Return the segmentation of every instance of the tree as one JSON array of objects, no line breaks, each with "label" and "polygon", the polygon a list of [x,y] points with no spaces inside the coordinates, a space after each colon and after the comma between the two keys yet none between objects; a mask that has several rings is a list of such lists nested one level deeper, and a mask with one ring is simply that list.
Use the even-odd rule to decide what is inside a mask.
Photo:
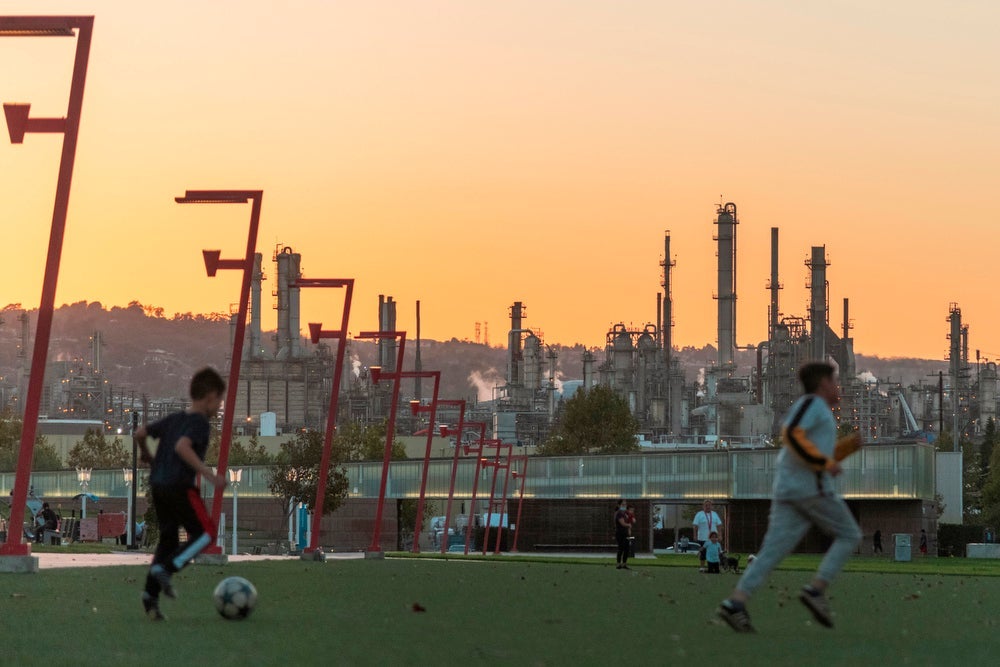
[{"label": "tree", "polygon": [[113,441],[109,442],[102,431],[95,429],[87,429],[82,440],[78,441],[70,451],[68,455],[68,464],[70,468],[78,467],[102,469],[122,468],[131,465],[131,455],[125,451],[122,440],[116,437]]},{"label": "tree", "polygon": [[[341,449],[349,460],[372,461],[380,461],[384,460],[387,424],[384,420],[381,424],[371,425],[366,427],[357,422],[351,422],[338,430],[338,434],[335,440],[335,446]],[[394,439],[391,448],[391,460],[406,459],[405,446],[398,440]]]},{"label": "tree", "polygon": [[233,440],[229,454],[228,467],[241,466],[268,465],[272,463],[274,457],[268,452],[264,446],[260,444],[256,435],[251,436],[246,446],[239,440]]},{"label": "tree", "polygon": [[1000,527],[1000,447],[994,447],[989,464],[987,478],[982,490],[981,498],[982,514],[982,521],[986,526]]},{"label": "tree", "polygon": [[627,402],[607,386],[599,385],[587,391],[578,391],[564,404],[563,413],[550,438],[539,447],[538,454],[548,456],[598,453],[602,454],[635,452],[639,450],[636,436],[639,425],[631,413]]},{"label": "tree", "polygon": [[985,425],[982,442],[980,446],[980,460],[982,467],[982,482],[984,485],[991,468],[992,455],[997,439],[996,425],[994,420],[991,416]]},{"label": "tree", "polygon": [[[316,498],[318,488],[324,433],[317,431],[303,431],[295,434],[293,438],[280,444],[280,451],[275,458],[274,465],[268,474],[268,487],[274,495],[281,499],[286,509],[292,499],[296,499],[305,504],[311,513],[315,510]],[[323,504],[323,515],[331,513],[339,507],[346,496],[349,482],[340,457],[334,455],[338,450],[334,448],[329,461],[327,484]]]},{"label": "tree", "polygon": [[[0,412],[0,471],[7,472],[16,471],[17,467],[23,423],[20,418],[7,408]],[[63,468],[62,462],[58,453],[43,435],[37,434],[34,443],[31,469],[35,471],[50,470],[58,470]]]}]

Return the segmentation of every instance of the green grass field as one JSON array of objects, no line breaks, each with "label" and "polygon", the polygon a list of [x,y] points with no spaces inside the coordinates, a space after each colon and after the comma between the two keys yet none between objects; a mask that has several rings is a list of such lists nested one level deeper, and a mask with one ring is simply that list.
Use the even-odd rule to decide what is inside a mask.
[{"label": "green grass field", "polygon": [[[632,571],[617,571],[608,559],[555,560],[391,558],[384,561],[332,560],[325,563],[282,561],[192,566],[175,577],[180,599],[163,601],[166,623],[151,623],[142,615],[139,595],[145,568],[130,566],[44,570],[34,575],[0,575],[0,663],[7,665],[276,665],[490,664],[528,665],[683,664],[687,665],[832,664],[990,664],[1000,650],[996,601],[1000,594],[1000,566],[961,559],[935,559],[907,564],[858,558],[850,568],[893,571],[848,571],[830,593],[838,627],[831,631],[813,624],[794,596],[817,558],[794,556],[751,603],[757,635],[737,635],[714,619],[714,608],[735,582],[734,574],[704,575],[685,565],[694,561],[678,556],[638,561]],[[256,583],[261,599],[250,620],[227,622],[215,614],[210,595],[217,580],[237,573]]]}]

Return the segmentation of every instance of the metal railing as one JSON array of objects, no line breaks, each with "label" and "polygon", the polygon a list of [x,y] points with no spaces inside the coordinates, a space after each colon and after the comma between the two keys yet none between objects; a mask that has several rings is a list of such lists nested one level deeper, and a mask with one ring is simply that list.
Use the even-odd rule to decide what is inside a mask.
[{"label": "metal railing", "polygon": [[[770,499],[778,449],[738,449],[557,457],[531,457],[525,484],[525,497],[549,499],[602,498],[700,499],[705,498]],[[920,443],[868,446],[843,463],[844,472],[836,480],[838,491],[848,499],[933,499],[935,492],[935,454],[932,446]],[[387,498],[418,498],[423,460],[399,460],[389,466]],[[377,498],[379,489],[382,462],[351,462],[346,464],[349,498]],[[81,492],[75,471],[34,472],[31,481],[36,497],[71,497]],[[127,489],[120,469],[93,471],[88,491],[99,497],[125,497]],[[427,478],[427,498],[447,498],[452,464],[451,457],[430,460]],[[245,466],[239,493],[241,498],[272,496],[268,486],[270,466]],[[476,459],[461,457],[456,477],[456,497],[471,496]],[[0,473],[0,494],[7,495],[14,482],[14,473]],[[490,478],[490,469],[481,470],[480,489]],[[204,489],[205,497],[212,497],[212,489]],[[232,488],[227,488],[224,495],[231,496]]]}]

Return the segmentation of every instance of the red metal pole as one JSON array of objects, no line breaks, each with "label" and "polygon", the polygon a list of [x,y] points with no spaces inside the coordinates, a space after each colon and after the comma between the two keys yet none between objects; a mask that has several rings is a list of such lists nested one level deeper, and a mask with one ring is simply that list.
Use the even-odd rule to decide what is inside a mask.
[{"label": "red metal pole", "polygon": [[520,478],[520,482],[519,501],[512,547],[511,552],[516,554],[519,531],[521,523],[521,516],[522,512],[524,491],[528,465],[528,455],[522,455],[515,458],[523,462],[523,466],[522,470],[519,474]]},{"label": "red metal pole", "polygon": [[405,344],[405,332],[378,332],[366,332],[358,337],[365,338],[382,338],[399,337],[399,343],[395,371],[387,375],[394,380],[390,411],[387,426],[386,442],[381,477],[379,496],[377,503],[375,522],[372,541],[368,551],[374,553],[381,553],[380,539],[381,535],[382,519],[390,464],[395,433],[395,423],[400,387],[402,381],[401,374]]},{"label": "red metal pole", "polygon": [[502,441],[496,439],[487,441],[486,445],[496,447],[496,451],[494,457],[494,461],[488,463],[493,469],[493,478],[492,476],[490,499],[488,505],[487,518],[485,524],[483,547],[483,555],[486,555],[488,547],[488,539],[492,515],[492,509],[495,496],[496,485],[498,473],[498,468],[500,453],[499,445]]},{"label": "red metal pole", "polygon": [[310,543],[306,549],[306,553],[315,553],[319,548],[320,531],[325,502],[325,493],[328,481],[328,471],[332,448],[332,444],[337,422],[340,385],[341,385],[348,333],[348,325],[353,293],[354,279],[336,280],[297,280],[299,287],[346,287],[346,292],[340,329],[330,332],[318,331],[318,337],[312,341],[317,344],[319,338],[334,338],[338,340],[338,345],[334,375],[321,458],[316,500],[314,507]]},{"label": "red metal pole", "polygon": [[[473,483],[472,495],[470,503],[470,508],[466,531],[464,554],[468,556],[469,550],[469,545],[471,533],[474,528],[475,504],[477,493],[482,460],[482,453],[485,447],[485,438],[481,437],[476,450],[476,466]],[[485,436],[485,424],[482,429],[483,436]]]},{"label": "red metal pole", "polygon": [[435,425],[441,374],[440,371],[427,371],[425,372],[415,372],[401,373],[402,377],[412,378],[421,377],[433,377],[433,385],[432,398],[429,408],[430,422],[428,428],[420,491],[415,521],[413,545],[411,549],[412,553],[420,553],[419,542],[419,537],[422,530],[422,521],[425,504],[425,493]]},{"label": "red metal pole", "polygon": [[462,442],[466,402],[462,400],[457,402],[459,409],[459,419],[458,419],[456,444],[453,456],[453,462],[450,479],[449,493],[446,508],[446,519],[444,527],[444,538],[441,545],[441,554],[447,553],[448,545],[448,531],[451,524],[452,510],[459,452]]},{"label": "red metal pole", "polygon": [[[501,506],[501,510],[494,554],[500,554],[500,549],[504,516],[508,515],[508,529],[509,527],[509,517],[507,511],[507,500],[508,484],[510,476],[510,465],[512,445],[504,445],[507,449],[507,461],[504,467],[504,479]],[[498,450],[498,470],[500,466],[499,461],[499,447]]]},{"label": "red metal pole", "polygon": [[47,354],[50,340],[55,298],[71,186],[94,17],[0,17],[0,28],[23,26],[29,30],[43,30],[50,22],[62,23],[78,29],[74,66],[67,113],[63,131],[64,137],[46,263],[23,420],[17,468],[11,504],[10,522],[6,541],[0,548],[0,555],[26,556],[30,554],[30,544],[23,543],[22,524],[30,481],[31,467]]},{"label": "red metal pole", "polygon": [[[248,310],[262,199],[262,190],[210,190],[206,191],[187,191],[184,197],[175,199],[179,203],[245,203],[250,200],[252,206],[245,254],[242,260],[219,260],[216,253],[206,254],[206,266],[208,274],[212,276],[218,268],[243,270],[239,305],[223,417],[217,473],[225,479],[232,438],[237,389],[240,373]],[[212,520],[218,527],[222,511],[223,495],[218,488],[213,489]],[[217,544],[211,544],[203,552],[207,554],[223,554],[222,547]],[[211,254],[215,261],[210,263]]]}]

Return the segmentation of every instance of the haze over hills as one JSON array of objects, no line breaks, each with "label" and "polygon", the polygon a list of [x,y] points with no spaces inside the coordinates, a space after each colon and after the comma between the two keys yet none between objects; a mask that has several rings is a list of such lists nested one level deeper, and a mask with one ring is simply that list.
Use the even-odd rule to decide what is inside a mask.
[{"label": "haze over hills", "polygon": [[[194,370],[203,366],[226,367],[231,344],[229,318],[224,314],[163,313],[163,309],[134,302],[125,307],[104,307],[98,302],[80,302],[61,306],[55,311],[49,360],[75,362],[83,369],[93,361],[92,336],[99,331],[102,339],[101,363],[116,396],[121,391],[157,397],[186,397],[188,379]],[[420,352],[423,369],[442,371],[441,397],[489,400],[495,386],[505,383],[506,349],[453,338],[447,341],[421,340]],[[947,372],[947,363],[942,360],[873,357],[857,355],[858,374],[905,384],[936,384],[938,371]],[[11,304],[0,310],[0,374],[9,386],[15,382],[21,333],[20,304]],[[689,383],[696,380],[699,370],[717,361],[716,349],[711,344],[700,348],[686,347],[676,351]],[[585,347],[579,344],[574,346],[552,345],[558,356],[557,382],[582,378],[582,357]],[[372,343],[352,340],[348,351],[354,368],[375,363],[375,349]],[[756,352],[743,350],[737,354],[737,365],[745,370],[756,364]],[[407,340],[405,368],[414,368],[415,340]],[[37,311],[31,309],[29,336],[34,334]],[[599,365],[604,359],[604,349],[591,349]],[[318,349],[303,338],[303,348],[311,355]],[[413,395],[412,380],[403,384],[404,395]],[[265,347],[272,349],[271,332],[264,332]],[[425,381],[423,395],[430,395],[429,381]],[[27,352],[30,359],[33,338],[29,338]]]}]

